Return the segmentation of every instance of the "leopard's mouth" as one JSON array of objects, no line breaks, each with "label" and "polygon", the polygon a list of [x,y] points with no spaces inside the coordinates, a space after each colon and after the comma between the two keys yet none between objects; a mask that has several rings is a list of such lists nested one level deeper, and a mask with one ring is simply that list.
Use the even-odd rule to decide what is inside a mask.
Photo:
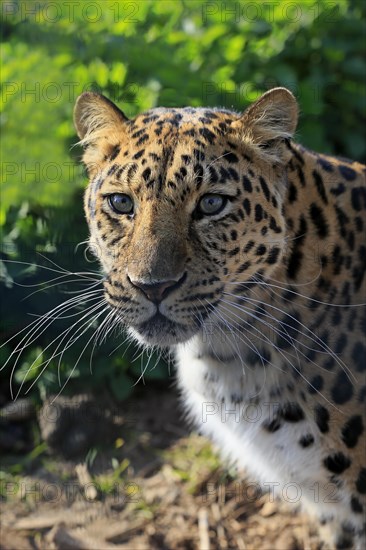
[{"label": "leopard's mouth", "polygon": [[187,326],[172,320],[165,316],[159,311],[158,311],[144,322],[135,326],[130,327],[130,330],[140,343],[147,345],[156,345],[160,347],[165,347],[185,342],[194,336],[198,332],[199,328],[198,324],[191,326]]}]

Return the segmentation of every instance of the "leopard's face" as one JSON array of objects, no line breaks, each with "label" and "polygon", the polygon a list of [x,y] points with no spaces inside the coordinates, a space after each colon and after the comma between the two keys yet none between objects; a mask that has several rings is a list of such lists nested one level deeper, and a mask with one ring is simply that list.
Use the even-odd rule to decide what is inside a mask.
[{"label": "leopard's face", "polygon": [[286,243],[284,220],[281,207],[286,184],[281,163],[274,163],[243,141],[240,116],[231,112],[205,109],[154,109],[130,121],[124,120],[122,114],[97,96],[99,113],[107,105],[119,119],[109,131],[97,129],[98,138],[91,141],[84,158],[91,174],[91,181],[85,196],[85,209],[91,235],[91,242],[105,272],[105,298],[118,317],[142,343],[164,346],[177,344],[188,340],[197,333],[220,303],[225,289],[233,290],[233,283],[247,281],[271,273],[284,253]]}]

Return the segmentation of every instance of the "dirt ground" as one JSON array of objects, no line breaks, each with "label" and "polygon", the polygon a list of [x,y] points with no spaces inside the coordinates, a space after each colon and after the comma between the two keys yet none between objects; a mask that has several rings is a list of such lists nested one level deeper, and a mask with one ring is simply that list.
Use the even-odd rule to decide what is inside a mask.
[{"label": "dirt ground", "polygon": [[190,430],[185,423],[174,389],[155,392],[144,386],[137,399],[116,406],[104,399],[94,401],[94,410],[84,408],[84,414],[71,415],[66,423],[58,425],[59,433],[51,433],[57,423],[54,409],[42,410],[43,417],[37,419],[48,445],[40,440],[32,452],[25,452],[21,469],[15,465],[21,455],[3,455],[1,469],[2,497],[0,502],[1,522],[0,550],[62,549],[201,550],[320,550],[321,546],[315,530],[305,517],[298,515],[286,505],[271,501],[270,495],[260,495],[257,484],[224,467],[208,441]]}]

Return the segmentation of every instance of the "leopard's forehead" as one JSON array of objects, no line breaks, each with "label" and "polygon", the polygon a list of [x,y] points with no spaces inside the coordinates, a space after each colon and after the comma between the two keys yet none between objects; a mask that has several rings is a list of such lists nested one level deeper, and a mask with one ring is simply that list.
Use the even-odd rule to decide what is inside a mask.
[{"label": "leopard's forehead", "polygon": [[185,107],[187,108],[154,108],[127,122],[120,134],[115,134],[113,146],[105,159],[105,175],[103,185],[100,189],[110,182],[122,182],[138,193],[159,195],[167,190],[170,196],[175,193],[189,193],[184,184],[193,184],[196,189],[206,182],[218,183],[238,181],[238,174],[235,169],[242,155],[236,149],[235,138],[231,133],[229,125],[241,115],[227,110]]},{"label": "leopard's forehead", "polygon": [[168,140],[172,143],[178,140],[191,141],[201,148],[216,144],[220,141],[222,137],[230,133],[230,124],[240,116],[230,111],[217,109],[197,108],[185,107],[187,108],[158,108],[152,109],[138,116],[134,119],[129,121],[126,128],[129,141],[134,146],[138,148],[145,144],[151,144],[155,146],[161,145]]},{"label": "leopard's forehead", "polygon": [[163,124],[169,124],[174,127],[179,128],[186,124],[193,124],[200,126],[215,125],[215,121],[222,122],[224,121],[229,124],[240,116],[239,113],[225,109],[215,108],[192,107],[172,108],[157,107],[140,114],[129,122],[133,125],[150,125],[154,123],[158,125]]}]

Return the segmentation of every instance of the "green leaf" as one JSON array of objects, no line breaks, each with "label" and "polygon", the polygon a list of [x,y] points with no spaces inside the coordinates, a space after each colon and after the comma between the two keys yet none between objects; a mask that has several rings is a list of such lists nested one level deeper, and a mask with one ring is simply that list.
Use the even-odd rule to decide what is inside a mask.
[{"label": "green leaf", "polygon": [[30,350],[23,361],[20,366],[15,372],[14,379],[19,384],[24,383],[31,381],[37,377],[41,369],[41,365],[43,361],[43,351],[41,347],[37,347]]}]

